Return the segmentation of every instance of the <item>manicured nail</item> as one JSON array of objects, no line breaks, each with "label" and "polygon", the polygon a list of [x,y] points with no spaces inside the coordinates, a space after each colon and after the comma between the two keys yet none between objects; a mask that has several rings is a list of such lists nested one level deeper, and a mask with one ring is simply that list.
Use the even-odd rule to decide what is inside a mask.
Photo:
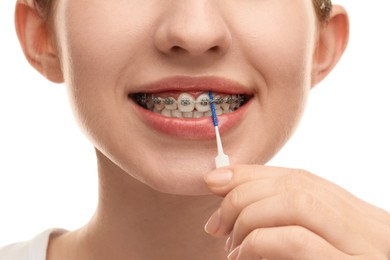
[{"label": "manicured nail", "polygon": [[227,256],[228,260],[236,260],[239,254],[240,246],[237,247],[232,251],[231,252],[228,256],[228,258]]},{"label": "manicured nail", "polygon": [[213,214],[208,221],[205,226],[205,231],[209,234],[214,234],[218,231],[220,224],[220,209],[217,210],[217,211],[213,213]]},{"label": "manicured nail", "polygon": [[228,251],[226,252],[230,251],[230,249],[232,245],[232,238],[229,236],[226,241],[225,247],[225,251]]},{"label": "manicured nail", "polygon": [[204,176],[206,183],[212,186],[224,186],[228,184],[231,180],[233,175],[232,171],[228,169],[218,169],[208,173]]}]

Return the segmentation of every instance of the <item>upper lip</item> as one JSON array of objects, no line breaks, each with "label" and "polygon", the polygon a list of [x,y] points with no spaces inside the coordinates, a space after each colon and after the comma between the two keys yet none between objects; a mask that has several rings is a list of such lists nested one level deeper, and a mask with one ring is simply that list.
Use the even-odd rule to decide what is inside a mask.
[{"label": "upper lip", "polygon": [[154,82],[143,85],[137,86],[132,88],[130,94],[139,93],[155,93],[176,91],[179,92],[211,91],[221,93],[232,94],[236,94],[253,95],[249,88],[242,85],[232,80],[227,79],[219,77],[210,76],[204,77],[176,76],[162,79]]}]

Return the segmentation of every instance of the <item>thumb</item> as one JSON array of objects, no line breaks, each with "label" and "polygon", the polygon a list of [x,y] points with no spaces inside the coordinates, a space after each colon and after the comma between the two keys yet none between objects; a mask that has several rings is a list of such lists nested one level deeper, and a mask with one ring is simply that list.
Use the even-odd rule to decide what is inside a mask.
[{"label": "thumb", "polygon": [[229,167],[225,167],[221,168],[218,168],[209,172],[204,175],[204,180],[206,183],[211,192],[219,196],[224,196],[233,188],[231,188],[234,174],[232,169]]},{"label": "thumb", "polygon": [[225,196],[232,190],[238,186],[245,183],[252,181],[280,176],[286,174],[286,172],[283,168],[258,165],[236,165],[232,166],[224,167],[213,170],[209,172],[204,175],[204,180],[211,192],[219,196]]}]

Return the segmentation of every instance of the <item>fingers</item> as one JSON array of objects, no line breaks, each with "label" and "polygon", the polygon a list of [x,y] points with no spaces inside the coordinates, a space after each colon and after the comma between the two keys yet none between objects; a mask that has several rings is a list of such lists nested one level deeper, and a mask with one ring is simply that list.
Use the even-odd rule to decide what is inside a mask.
[{"label": "fingers", "polygon": [[[284,255],[282,242],[276,238],[278,234],[284,236],[284,228],[297,227],[299,232],[308,233],[306,237],[315,239],[309,243],[316,243],[317,247],[313,247],[305,253],[310,254],[317,250],[324,250],[333,256],[323,259],[343,259],[336,256],[363,255],[371,250],[367,239],[374,238],[381,241],[381,236],[377,236],[378,231],[365,227],[364,237],[360,231],[369,223],[365,219],[375,223],[374,219],[369,217],[372,213],[367,211],[367,205],[336,185],[312,174],[300,170],[252,165],[241,165],[216,170],[206,175],[205,180],[211,191],[224,198],[220,208],[213,214],[206,226],[206,231],[215,236],[229,236],[228,250],[239,248],[231,252],[231,257],[246,256],[241,259],[280,259],[293,259]],[[272,257],[260,254],[253,254],[254,250],[264,251],[263,247],[266,243],[255,249],[251,249],[251,257],[245,255],[245,248],[258,240],[258,232],[268,232],[275,231],[275,241],[270,241],[276,249]],[[287,232],[287,238],[291,239],[290,243],[293,247],[300,241],[301,237],[289,237]],[[300,259],[320,259],[314,255],[307,258],[303,255]],[[373,225],[370,227],[376,227],[382,225]],[[273,250],[271,246],[269,250]]]},{"label": "fingers", "polygon": [[[316,189],[327,193],[325,194],[332,194],[341,198],[347,203],[358,205],[367,212],[367,204],[355,197],[351,194],[340,187],[324,179],[303,170],[298,169],[294,169],[256,165],[235,165],[235,166],[220,168],[206,174],[204,178],[206,183],[211,191],[217,195],[222,196],[226,196],[231,191],[242,184],[258,180],[273,179],[277,179],[276,187],[286,188],[286,190],[300,188],[304,189],[307,188]],[[369,207],[373,208],[370,204]]]},{"label": "fingers", "polygon": [[[275,187],[281,189],[285,188],[287,190],[300,188],[305,189],[305,188],[316,189],[325,199],[325,197],[341,210],[345,208],[354,208],[351,218],[357,215],[356,214],[370,218],[380,222],[387,223],[390,227],[390,217],[388,212],[373,206],[361,200],[337,185],[322,178],[300,169],[291,169],[279,167],[275,167],[256,165],[237,165],[229,167],[219,168],[205,175],[205,180],[211,191],[217,195],[221,196],[225,196],[234,189],[242,184],[257,180],[274,179],[278,179]],[[352,213],[350,212],[343,212],[346,214]]]},{"label": "fingers", "polygon": [[218,169],[205,175],[205,181],[209,186],[211,191],[220,196],[226,196],[223,202],[226,206],[227,211],[232,213],[228,217],[232,221],[237,218],[239,211],[255,201],[271,196],[283,193],[307,193],[312,194],[319,198],[330,207],[336,208],[340,214],[351,220],[351,225],[360,226],[362,221],[365,219],[376,222],[384,223],[390,227],[390,218],[388,213],[364,202],[360,200],[338,186],[330,182],[305,171],[294,169],[289,169],[277,167],[268,167],[256,165],[239,165],[237,166]]},{"label": "fingers", "polygon": [[262,228],[253,230],[245,239],[242,244],[230,253],[228,258],[229,260],[244,259],[266,259],[270,260],[275,259],[292,259],[309,260],[313,259],[322,260],[334,259],[343,260],[350,260],[352,257],[335,248],[330,244],[314,233],[306,229],[299,226],[283,226],[285,227]]},{"label": "fingers", "polygon": [[335,247],[347,253],[354,254],[361,253],[367,250],[366,246],[366,241],[358,234],[353,229],[349,223],[349,220],[341,216],[333,209],[324,204],[314,196],[310,194],[300,193],[284,193],[262,199],[249,204],[243,208],[232,205],[230,201],[224,200],[220,208],[213,215],[206,226],[206,231],[211,234],[217,236],[224,236],[230,234],[230,250],[241,244],[244,239],[253,230],[261,228],[268,228],[294,225],[303,227],[311,231],[330,243]]},{"label": "fingers", "polygon": [[[221,206],[224,217],[223,221],[233,223],[242,209],[255,202],[274,196],[287,193],[292,194],[312,194],[320,198],[326,198],[332,206],[340,208],[346,208],[346,203],[335,195],[321,183],[313,179],[310,175],[298,172],[298,170],[287,169],[271,167],[246,166],[242,166],[231,169],[228,169],[229,179],[224,185],[219,186],[215,183],[211,184],[213,191],[218,190],[217,193],[222,194],[227,192]],[[224,171],[219,170],[214,172],[218,174],[218,178],[223,179]],[[223,236],[227,234],[231,230],[225,230],[221,229],[218,233]],[[229,171],[234,170],[234,174]],[[206,175],[205,179],[208,180]]]},{"label": "fingers", "polygon": [[234,188],[241,184],[255,180],[263,179],[285,175],[286,173],[282,171],[275,167],[267,167],[255,165],[239,165],[241,166],[219,168],[212,171],[208,173],[204,176],[205,180],[211,191],[220,196],[224,196],[230,192]]},{"label": "fingers", "polygon": [[321,201],[309,194],[303,194],[297,193],[295,194],[282,194],[265,199],[252,204],[242,210],[234,223],[234,226],[230,236],[232,241],[231,249],[241,244],[244,239],[254,230],[261,228],[268,228],[286,226],[300,226],[323,238],[335,247],[344,252],[350,254],[359,254],[368,249],[365,248],[366,242],[358,233],[357,234],[349,224],[349,220],[342,217],[334,210],[321,202]]}]

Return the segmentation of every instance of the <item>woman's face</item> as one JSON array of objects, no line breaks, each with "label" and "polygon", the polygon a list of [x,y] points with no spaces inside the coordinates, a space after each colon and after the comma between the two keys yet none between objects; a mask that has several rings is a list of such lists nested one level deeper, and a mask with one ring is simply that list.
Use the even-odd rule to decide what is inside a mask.
[{"label": "woman's face", "polygon": [[[316,36],[316,19],[311,0],[225,1],[191,0],[181,1],[147,0],[106,1],[94,0],[66,0],[58,2],[55,19],[58,44],[61,51],[61,60],[73,107],[81,125],[98,150],[128,174],[159,191],[180,194],[204,194],[208,192],[203,182],[203,174],[215,167],[216,145],[211,117],[203,112],[207,107],[194,108],[190,105],[182,105],[183,93],[188,93],[195,99],[210,90],[227,101],[220,109],[228,113],[219,116],[220,130],[225,152],[229,155],[232,164],[253,163],[264,164],[277,152],[290,136],[300,118],[311,83],[311,73]],[[166,104],[157,104],[158,100],[166,102],[169,96],[178,101],[180,108]],[[163,108],[166,114],[201,118],[174,118],[158,114]],[[230,96],[234,101],[242,98],[246,102],[238,105],[227,103]],[[151,112],[140,105],[150,107]]]}]

